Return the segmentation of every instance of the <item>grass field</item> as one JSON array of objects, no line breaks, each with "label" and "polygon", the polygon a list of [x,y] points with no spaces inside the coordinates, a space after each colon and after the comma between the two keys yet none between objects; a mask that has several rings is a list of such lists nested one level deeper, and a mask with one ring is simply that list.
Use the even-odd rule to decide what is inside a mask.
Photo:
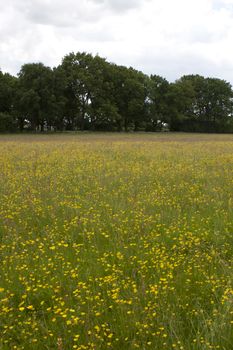
[{"label": "grass field", "polygon": [[0,350],[22,349],[31,350],[53,349],[62,350],[117,350],[148,349],[203,350],[212,349],[233,350],[233,258],[233,135],[143,134],[132,135],[73,134],[69,135],[0,136],[0,273]]}]

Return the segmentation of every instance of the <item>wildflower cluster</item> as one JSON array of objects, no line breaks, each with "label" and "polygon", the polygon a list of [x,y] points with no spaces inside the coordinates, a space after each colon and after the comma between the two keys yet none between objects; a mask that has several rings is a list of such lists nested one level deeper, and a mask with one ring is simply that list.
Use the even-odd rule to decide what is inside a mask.
[{"label": "wildflower cluster", "polygon": [[229,141],[185,142],[180,142],[178,138],[168,142],[156,142],[143,136],[135,142],[133,138],[113,138],[111,143],[107,137],[92,140],[90,135],[84,141],[66,137],[62,140],[54,138],[29,142],[11,140],[0,144],[0,244],[1,266],[0,293],[0,349],[34,350],[49,349],[105,350],[110,349],[168,349],[185,350],[230,349],[233,342],[232,324],[233,320],[232,254],[233,210],[232,202],[233,184],[233,143]]}]

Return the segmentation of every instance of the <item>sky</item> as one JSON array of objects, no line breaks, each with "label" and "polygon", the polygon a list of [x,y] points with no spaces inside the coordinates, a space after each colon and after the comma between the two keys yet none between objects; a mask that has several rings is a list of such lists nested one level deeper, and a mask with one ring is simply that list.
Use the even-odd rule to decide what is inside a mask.
[{"label": "sky", "polygon": [[233,85],[233,0],[55,0],[0,0],[0,68],[3,72],[7,72],[16,75],[24,63],[41,62],[51,67],[57,66],[65,55],[71,52],[86,52],[99,55],[106,58],[110,62],[135,68],[147,74],[157,74],[173,81],[186,74],[197,74],[224,79],[228,81]]}]

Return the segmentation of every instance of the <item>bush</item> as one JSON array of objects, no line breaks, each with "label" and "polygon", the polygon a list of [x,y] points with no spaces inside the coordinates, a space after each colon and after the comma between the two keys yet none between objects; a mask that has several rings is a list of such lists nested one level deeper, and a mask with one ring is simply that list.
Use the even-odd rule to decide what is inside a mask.
[{"label": "bush", "polygon": [[17,128],[16,127],[15,121],[12,115],[11,115],[7,113],[0,112],[0,132],[11,132],[16,131]]}]

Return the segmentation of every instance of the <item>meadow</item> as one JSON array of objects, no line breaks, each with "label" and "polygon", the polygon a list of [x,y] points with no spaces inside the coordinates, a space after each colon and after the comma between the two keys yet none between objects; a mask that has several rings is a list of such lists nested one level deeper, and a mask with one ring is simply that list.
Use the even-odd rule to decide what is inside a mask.
[{"label": "meadow", "polygon": [[232,268],[233,244],[233,135],[168,134],[96,134],[0,136],[0,350],[40,350],[44,349],[69,350],[136,350],[205,350],[210,349],[233,350],[233,272]]}]

